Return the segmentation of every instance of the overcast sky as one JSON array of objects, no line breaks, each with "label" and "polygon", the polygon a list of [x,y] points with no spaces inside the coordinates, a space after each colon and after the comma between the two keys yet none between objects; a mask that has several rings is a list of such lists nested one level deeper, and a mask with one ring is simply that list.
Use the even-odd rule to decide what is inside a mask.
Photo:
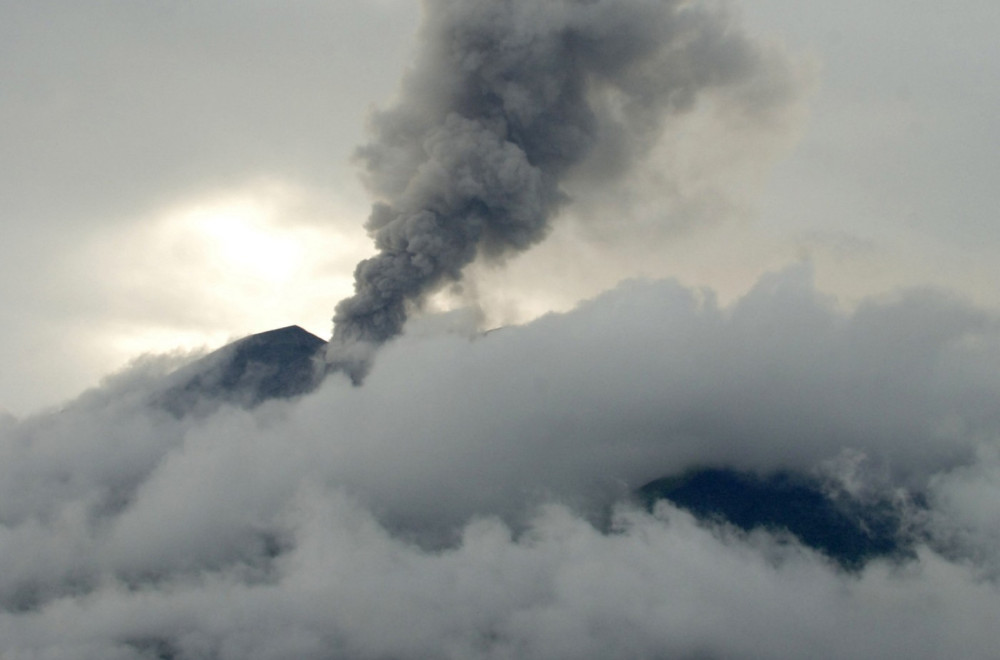
[{"label": "overcast sky", "polygon": [[[235,336],[295,323],[327,338],[334,304],[350,292],[353,264],[372,250],[362,228],[370,204],[356,174],[351,152],[366,140],[366,113],[389,103],[411,55],[420,7],[412,0],[197,3],[154,0],[140,3],[0,2],[0,128],[2,359],[0,406],[17,415],[64,400],[140,353],[221,343]],[[694,116],[665,147],[672,156],[659,166],[682,182],[669,192],[653,170],[602,196],[564,209],[549,243],[499,269],[473,269],[463,301],[474,295],[490,325],[522,321],[548,309],[563,309],[632,275],[669,276],[714,288],[727,299],[749,288],[760,273],[806,258],[814,262],[819,286],[849,304],[863,295],[905,285],[943,285],[988,306],[998,306],[997,137],[1000,8],[987,0],[963,0],[944,9],[932,2],[849,2],[830,7],[784,0],[760,0],[737,5],[753,32],[786,48],[801,77],[800,96],[775,125],[742,132],[707,112]],[[574,222],[574,215],[597,208],[589,222]]]}]

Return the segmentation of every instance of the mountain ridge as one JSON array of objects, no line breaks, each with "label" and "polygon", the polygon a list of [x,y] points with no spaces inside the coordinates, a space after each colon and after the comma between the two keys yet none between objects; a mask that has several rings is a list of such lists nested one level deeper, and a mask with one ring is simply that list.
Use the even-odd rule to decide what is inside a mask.
[{"label": "mountain ridge", "polygon": [[230,343],[183,367],[170,376],[171,384],[154,398],[154,403],[179,417],[194,412],[205,412],[223,403],[235,404],[247,408],[253,408],[269,400],[294,398],[312,391],[321,381],[323,371],[319,355],[328,342],[296,325],[292,325],[250,335]]}]

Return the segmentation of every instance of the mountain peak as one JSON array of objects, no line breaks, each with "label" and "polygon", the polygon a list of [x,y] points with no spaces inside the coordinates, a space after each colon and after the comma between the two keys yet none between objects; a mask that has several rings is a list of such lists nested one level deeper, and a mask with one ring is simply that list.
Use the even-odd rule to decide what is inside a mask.
[{"label": "mountain peak", "polygon": [[171,380],[173,384],[157,398],[157,403],[176,415],[182,415],[221,403],[233,403],[250,408],[270,399],[295,397],[312,390],[320,380],[317,359],[327,342],[296,325],[285,327],[248,336],[224,346],[176,372]]}]

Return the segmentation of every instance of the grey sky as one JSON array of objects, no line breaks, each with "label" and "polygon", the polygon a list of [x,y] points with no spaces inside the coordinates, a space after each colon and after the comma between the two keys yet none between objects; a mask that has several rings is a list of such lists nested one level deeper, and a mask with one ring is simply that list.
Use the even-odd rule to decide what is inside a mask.
[{"label": "grey sky", "polygon": [[[944,7],[927,2],[851,2],[794,9],[786,2],[763,1],[747,12],[758,23],[786,35],[790,42],[814,51],[822,60],[820,90],[812,106],[811,119],[795,154],[780,165],[761,215],[762,224],[775,225],[775,231],[800,231],[820,265],[821,283],[836,289],[836,280],[853,266],[867,275],[869,286],[878,288],[921,281],[950,286],[994,307],[997,303],[993,265],[1000,240],[998,223],[1000,172],[996,159],[1000,141],[994,117],[1000,102],[1000,92],[992,82],[1000,64],[1000,47],[993,36],[1000,22],[1000,9],[994,3],[972,0]],[[868,243],[871,254],[843,249],[842,238]],[[829,262],[842,260],[840,268]]]},{"label": "grey sky", "polygon": [[[373,103],[387,104],[410,55],[419,9],[416,2],[385,0],[380,2],[216,3],[141,3],[5,2],[0,5],[3,89],[0,93],[0,197],[4,374],[0,379],[0,406],[18,414],[66,398],[140,352],[220,343],[230,337],[296,322],[326,337],[334,304],[348,293],[354,262],[372,251],[361,227],[369,205],[349,158],[365,139],[365,115]],[[813,84],[808,116],[791,113],[780,126],[741,133],[718,117],[683,127],[660,160],[619,187],[619,194],[590,199],[586,185],[573,192],[584,202],[566,210],[549,243],[499,269],[473,269],[467,287],[447,304],[476,299],[491,324],[521,321],[549,308],[563,309],[632,275],[669,276],[715,288],[727,299],[748,288],[760,273],[807,256],[815,262],[819,286],[851,302],[866,294],[911,284],[938,284],[995,307],[997,151],[997,27],[1000,21],[995,3],[966,0],[945,10],[930,2],[839,3],[836,7],[772,0],[738,5],[747,23],[767,38],[784,42]],[[658,172],[685,185],[668,192]]]},{"label": "grey sky", "polygon": [[[2,296],[6,362],[1,406],[20,411],[63,398],[138,351],[170,347],[172,333],[184,344],[214,343],[270,325],[298,322],[322,328],[341,294],[328,280],[349,277],[356,254],[339,264],[336,252],[312,259],[280,293],[260,286],[215,253],[220,243],[165,217],[195,206],[283,187],[291,189],[266,222],[280,222],[280,233],[321,222],[326,243],[337,243],[339,231],[362,235],[363,206],[352,207],[352,195],[359,196],[349,157],[363,137],[365,109],[393,90],[417,18],[414,3],[370,2],[302,2],[291,8],[272,3],[154,3],[1,3],[3,88],[0,97],[2,215],[4,226]],[[310,282],[321,278],[330,289],[315,300]],[[296,296],[310,298],[296,310],[281,307]],[[314,247],[320,239],[305,232],[295,239]],[[238,288],[249,278],[243,301]],[[316,311],[302,319],[304,306]],[[268,257],[262,248],[252,259]]]}]

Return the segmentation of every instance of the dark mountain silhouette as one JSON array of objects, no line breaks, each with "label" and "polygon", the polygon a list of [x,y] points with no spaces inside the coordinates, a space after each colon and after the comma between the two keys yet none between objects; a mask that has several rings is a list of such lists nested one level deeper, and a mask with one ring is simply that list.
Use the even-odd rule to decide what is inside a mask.
[{"label": "dark mountain silhouette", "polygon": [[659,478],[636,491],[647,506],[652,507],[657,500],[665,499],[703,519],[730,523],[746,531],[759,528],[790,532],[804,544],[825,554],[847,569],[858,569],[873,557],[905,557],[911,551],[903,536],[901,516],[896,507],[887,501],[863,502],[844,493],[832,492],[815,479],[791,472],[779,472],[765,476],[725,469],[701,468],[675,477]]},{"label": "dark mountain silhouette", "polygon": [[154,403],[179,416],[192,413],[207,412],[224,402],[252,408],[270,399],[295,397],[313,389],[321,381],[322,368],[317,359],[326,342],[298,326],[289,326],[283,328],[248,336],[223,347],[172,374],[168,388],[154,398]]}]

